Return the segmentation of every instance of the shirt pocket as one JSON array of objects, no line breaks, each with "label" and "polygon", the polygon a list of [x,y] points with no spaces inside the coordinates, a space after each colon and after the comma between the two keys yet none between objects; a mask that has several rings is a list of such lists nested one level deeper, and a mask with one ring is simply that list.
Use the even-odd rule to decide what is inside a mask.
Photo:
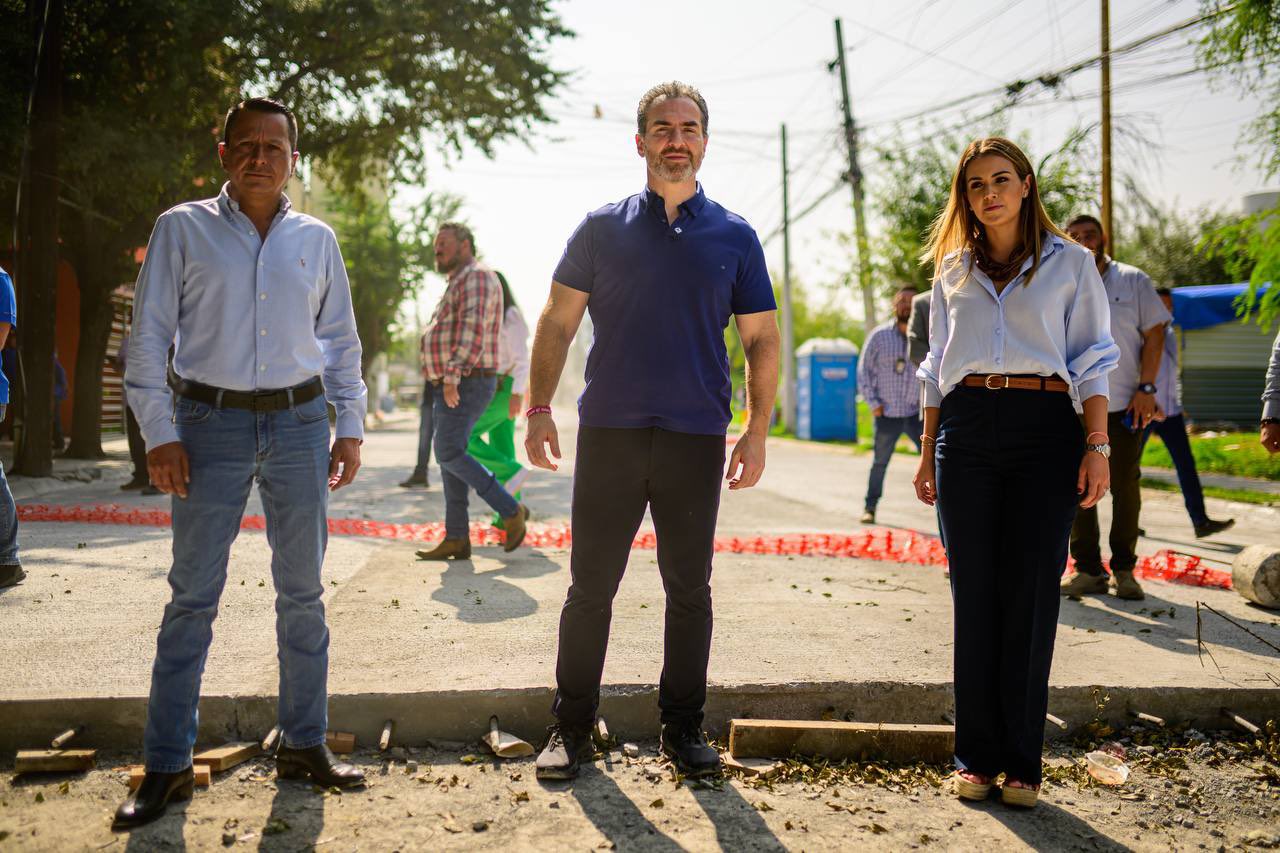
[{"label": "shirt pocket", "polygon": [[281,301],[285,310],[295,316],[304,311],[313,318],[319,314],[323,276],[323,261],[320,257],[304,254],[282,257],[278,255],[267,265],[266,271],[268,276],[267,287],[275,291],[278,308]]},{"label": "shirt pocket", "polygon": [[1139,323],[1139,305],[1136,295],[1132,289],[1126,288],[1107,294],[1113,329],[1117,330],[1137,327]]}]

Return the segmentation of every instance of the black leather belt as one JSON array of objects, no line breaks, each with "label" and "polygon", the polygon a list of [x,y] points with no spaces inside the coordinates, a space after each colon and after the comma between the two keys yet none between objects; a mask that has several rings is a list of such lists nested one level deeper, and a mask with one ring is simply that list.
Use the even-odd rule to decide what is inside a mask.
[{"label": "black leather belt", "polygon": [[188,399],[217,407],[242,409],[258,412],[269,412],[282,410],[310,401],[323,393],[323,385],[319,376],[291,388],[248,392],[223,389],[175,377],[173,388],[175,393]]}]

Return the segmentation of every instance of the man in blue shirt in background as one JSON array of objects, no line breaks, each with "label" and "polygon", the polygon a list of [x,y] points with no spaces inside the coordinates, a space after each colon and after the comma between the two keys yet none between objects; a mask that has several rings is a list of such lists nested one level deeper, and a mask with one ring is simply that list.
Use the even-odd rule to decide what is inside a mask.
[{"label": "man in blue shirt in background", "polygon": [[[3,464],[0,464],[0,587],[12,586],[23,580],[26,575],[20,564],[18,555],[16,506],[4,473]],[[16,298],[13,284],[9,275],[0,267],[0,348],[4,347],[10,331],[16,324]],[[0,421],[4,418],[9,399],[9,383],[6,376],[0,371]]]},{"label": "man in blue shirt in background", "polygon": [[[539,323],[533,348],[526,451],[535,466],[556,470],[546,452],[559,459],[558,435],[549,406],[583,312],[590,311],[595,333],[586,368],[586,387],[579,401],[579,425],[572,503],[571,585],[561,616],[553,712],[558,721],[535,765],[538,779],[574,778],[596,716],[614,598],[647,507],[652,514],[658,543],[658,566],[666,593],[664,663],[659,690],[662,750],[686,776],[717,772],[720,758],[701,730],[712,629],[710,578],[722,477],[734,490],[753,486],[760,479],[777,383],[779,348],[775,301],[760,242],[748,222],[708,199],[695,179],[707,145],[708,110],[700,92],[684,83],[656,85],[639,100],[635,148],[648,167],[644,191],[589,214],[571,237],[554,274],[551,293]],[[747,420],[725,471],[726,430],[730,422],[731,380],[723,332],[734,316],[747,360]]]},{"label": "man in blue shirt in background", "polygon": [[920,385],[909,353],[908,324],[916,291],[914,287],[907,286],[897,290],[893,302],[895,318],[875,328],[867,338],[858,365],[858,387],[874,418],[874,452],[861,522],[868,525],[875,522],[876,509],[883,491],[883,481],[898,438],[905,433],[919,451],[922,426],[920,418]]}]

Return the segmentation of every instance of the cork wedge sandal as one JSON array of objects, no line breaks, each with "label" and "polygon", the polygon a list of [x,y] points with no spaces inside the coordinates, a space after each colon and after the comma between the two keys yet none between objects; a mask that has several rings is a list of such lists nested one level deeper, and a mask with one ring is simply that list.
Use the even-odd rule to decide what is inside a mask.
[{"label": "cork wedge sandal", "polygon": [[1006,805],[1021,808],[1032,808],[1038,803],[1039,786],[1031,787],[1014,787],[1007,782],[1001,786],[1001,802]]},{"label": "cork wedge sandal", "polygon": [[972,801],[983,801],[987,799],[993,787],[992,782],[977,782],[966,778],[958,771],[953,775],[955,795],[961,799]]}]

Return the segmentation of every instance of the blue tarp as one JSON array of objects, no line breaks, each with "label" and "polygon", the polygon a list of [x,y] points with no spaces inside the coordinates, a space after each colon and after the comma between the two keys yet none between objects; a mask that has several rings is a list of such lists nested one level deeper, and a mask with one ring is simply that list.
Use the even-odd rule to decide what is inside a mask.
[{"label": "blue tarp", "polygon": [[[1238,320],[1235,300],[1248,291],[1248,283],[1190,286],[1173,288],[1172,292],[1174,320],[1175,324],[1188,331],[1206,328]],[[1264,285],[1259,291],[1259,297],[1268,289]]]}]

